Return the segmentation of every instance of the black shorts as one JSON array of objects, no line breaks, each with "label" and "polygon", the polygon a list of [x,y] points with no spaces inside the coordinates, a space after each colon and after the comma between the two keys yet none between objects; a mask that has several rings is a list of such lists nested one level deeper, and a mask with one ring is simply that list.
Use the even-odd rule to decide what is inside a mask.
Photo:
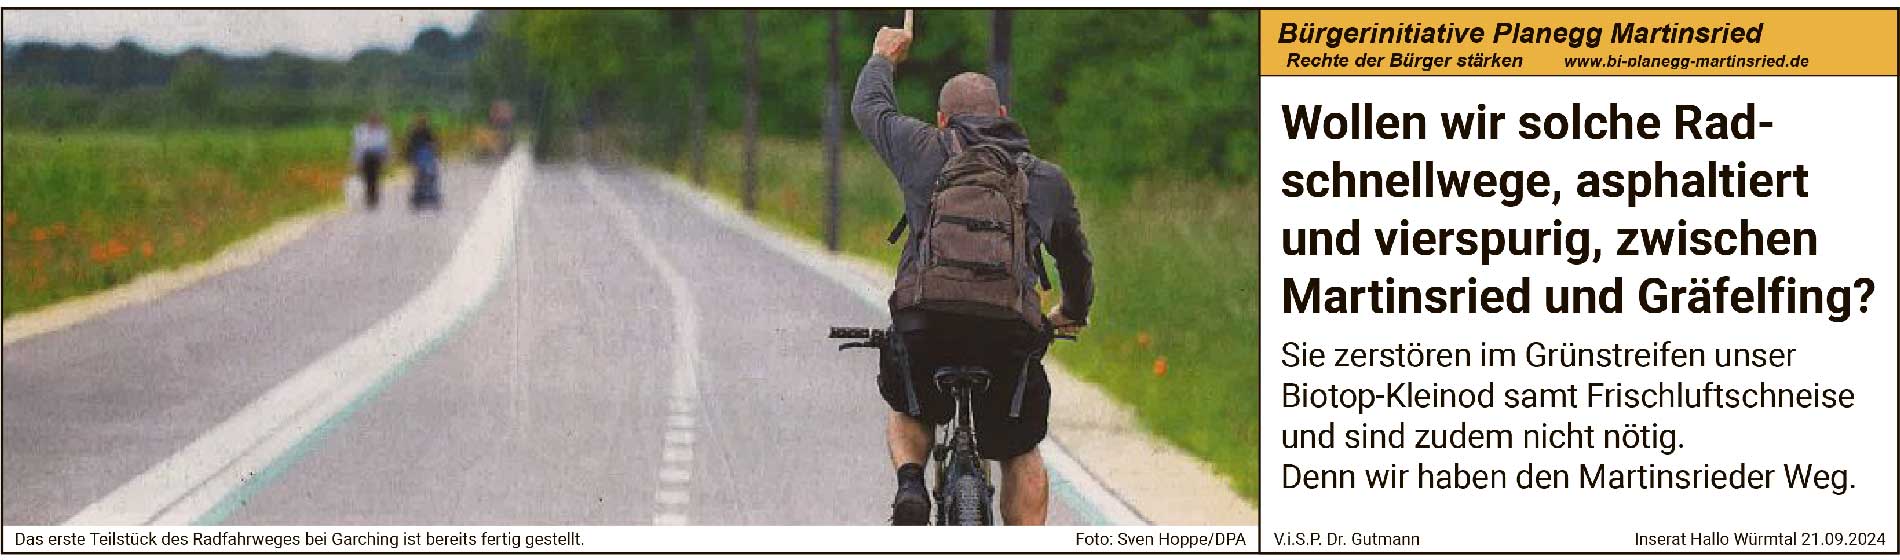
[{"label": "black shorts", "polygon": [[1016,323],[1001,323],[978,319],[933,318],[925,328],[893,337],[893,345],[901,347],[885,351],[878,376],[879,391],[892,410],[908,414],[909,401],[896,354],[908,356],[910,379],[922,420],[933,425],[949,423],[955,411],[952,395],[937,389],[932,378],[939,367],[955,365],[978,365],[990,370],[992,379],[988,389],[973,396],[975,434],[981,455],[987,459],[1006,459],[1033,450],[1046,436],[1051,388],[1040,362],[1028,364],[1019,417],[1010,418],[1012,402],[1034,346],[1034,337],[1021,334]]}]

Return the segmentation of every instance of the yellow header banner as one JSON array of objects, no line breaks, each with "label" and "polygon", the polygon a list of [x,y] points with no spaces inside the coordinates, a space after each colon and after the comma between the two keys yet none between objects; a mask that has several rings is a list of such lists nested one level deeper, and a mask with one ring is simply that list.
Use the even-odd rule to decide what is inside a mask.
[{"label": "yellow header banner", "polygon": [[1813,75],[1896,76],[1896,23],[1900,12],[1893,9],[1684,10],[1606,9],[1448,9],[1262,10],[1261,15],[1261,75]]}]

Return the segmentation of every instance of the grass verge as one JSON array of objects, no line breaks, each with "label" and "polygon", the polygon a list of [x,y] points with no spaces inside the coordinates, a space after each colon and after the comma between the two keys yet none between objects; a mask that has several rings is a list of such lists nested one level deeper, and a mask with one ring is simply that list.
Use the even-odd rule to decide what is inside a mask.
[{"label": "grass verge", "polygon": [[[1132,407],[1147,429],[1212,464],[1240,496],[1257,505],[1259,485],[1259,195],[1256,187],[1226,188],[1204,183],[1152,180],[1129,186],[1130,197],[1091,196],[1086,179],[1073,177],[1096,264],[1097,294],[1090,328],[1079,343],[1057,345],[1055,354],[1076,373]],[[817,239],[823,237],[825,173],[820,142],[761,137],[757,217],[782,228]],[[843,251],[894,264],[899,250],[883,241],[901,207],[900,197],[882,163],[861,144],[850,143],[842,155],[840,246]],[[740,138],[727,135],[708,145],[706,188],[737,201],[742,190]],[[687,162],[673,164],[674,172],[687,175]]]},{"label": "grass verge", "polygon": [[348,128],[315,126],[275,130],[129,131],[4,131],[0,205],[4,207],[3,274],[0,284],[6,316],[121,284],[146,271],[165,269],[207,258],[225,246],[260,230],[280,218],[341,200],[340,184],[348,172]]}]

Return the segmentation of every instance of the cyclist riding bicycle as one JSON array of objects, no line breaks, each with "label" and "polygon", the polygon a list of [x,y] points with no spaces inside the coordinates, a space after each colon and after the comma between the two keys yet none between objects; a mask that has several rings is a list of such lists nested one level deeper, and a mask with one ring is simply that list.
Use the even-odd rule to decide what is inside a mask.
[{"label": "cyclist riding bicycle", "polygon": [[414,210],[436,209],[440,207],[440,189],[439,148],[426,114],[418,114],[415,118],[409,135],[405,152],[415,172],[415,178],[412,188],[411,205]]},{"label": "cyclist riding bicycle", "polygon": [[[941,89],[935,127],[898,112],[891,73],[906,57],[913,33],[905,29],[881,28],[856,86],[851,108],[857,126],[897,179],[905,200],[905,213],[893,242],[907,223],[912,230],[900,257],[899,287],[906,285],[906,273],[942,260],[968,268],[974,277],[1027,272],[1020,280],[1029,320],[981,316],[911,305],[899,290],[892,297],[892,347],[878,378],[880,392],[891,408],[886,425],[887,441],[898,480],[891,521],[897,525],[924,525],[929,520],[931,503],[922,468],[932,441],[931,427],[948,421],[954,412],[951,396],[934,389],[932,378],[940,366],[981,366],[993,374],[991,385],[973,404],[976,436],[981,456],[1002,463],[1002,520],[1009,525],[1042,525],[1047,517],[1048,479],[1037,446],[1046,435],[1051,389],[1037,357],[1048,340],[1047,331],[1071,335],[1085,325],[1092,297],[1091,259],[1071,188],[1059,167],[1030,155],[1027,136],[1000,102],[994,81],[979,73],[963,73],[948,80]],[[993,229],[1027,234],[1026,247],[1011,263],[968,263],[933,255],[920,265],[920,252],[939,251],[936,243],[920,248],[926,229],[959,216],[933,215],[933,198],[948,186],[947,163],[966,164],[970,152],[990,153],[994,164],[1026,178],[1026,199],[1018,211],[1028,222],[1020,227],[1006,220],[962,218],[967,236]],[[1039,256],[1044,247],[1054,258],[1062,289],[1061,302],[1044,317],[1036,306],[1035,284],[1048,284]]]}]

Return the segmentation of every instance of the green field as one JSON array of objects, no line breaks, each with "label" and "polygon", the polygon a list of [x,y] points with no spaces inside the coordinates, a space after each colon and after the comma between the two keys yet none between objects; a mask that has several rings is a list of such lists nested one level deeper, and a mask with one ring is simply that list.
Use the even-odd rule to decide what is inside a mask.
[{"label": "green field", "polygon": [[266,130],[8,131],[4,132],[4,172],[0,198],[4,207],[4,312],[6,316],[123,283],[146,271],[169,268],[207,258],[226,245],[264,228],[277,219],[341,200],[340,184],[348,172],[348,129],[339,125]]},{"label": "green field", "polygon": [[[1257,504],[1259,477],[1259,256],[1258,191],[1253,184],[1223,186],[1192,182],[1144,181],[1114,189],[1124,196],[1092,196],[1088,182],[1073,177],[1096,264],[1097,295],[1090,326],[1078,344],[1058,344],[1054,353],[1078,375],[1100,385],[1136,411],[1147,428],[1213,464],[1239,495]],[[823,238],[825,177],[820,143],[767,137],[759,141],[759,217],[782,228],[816,238]],[[847,143],[843,158],[841,249],[894,265],[899,250],[883,241],[902,205],[890,175],[862,143]],[[741,190],[740,138],[730,135],[709,143],[706,181],[711,190],[736,201]],[[689,166],[681,161],[672,168],[684,177]]]}]

